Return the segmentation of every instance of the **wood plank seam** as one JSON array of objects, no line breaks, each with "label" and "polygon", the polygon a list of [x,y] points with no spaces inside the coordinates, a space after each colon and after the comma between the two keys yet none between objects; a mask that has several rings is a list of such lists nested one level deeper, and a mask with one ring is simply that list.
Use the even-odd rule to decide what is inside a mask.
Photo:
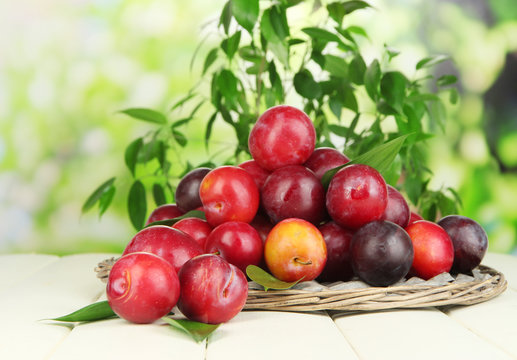
[{"label": "wood plank seam", "polygon": [[[440,311],[446,315],[450,319],[454,321],[473,334],[477,337],[486,342],[505,353],[507,355],[513,358],[516,357],[503,347],[496,343],[490,339],[485,337],[467,324],[466,324],[458,318],[454,316],[450,316],[450,312],[452,309],[452,307],[448,307],[446,308],[436,308]],[[512,289],[505,289],[508,291],[517,292]]]}]

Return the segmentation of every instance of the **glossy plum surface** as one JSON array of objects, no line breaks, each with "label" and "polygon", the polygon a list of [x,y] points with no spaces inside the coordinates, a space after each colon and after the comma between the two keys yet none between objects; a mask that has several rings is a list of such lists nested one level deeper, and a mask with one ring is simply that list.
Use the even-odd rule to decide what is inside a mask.
[{"label": "glossy plum surface", "polygon": [[321,180],[326,171],[347,163],[351,160],[348,157],[336,149],[328,147],[319,147],[321,148],[316,148],[304,165],[308,168],[313,171],[317,178]]},{"label": "glossy plum surface", "polygon": [[153,222],[172,219],[183,215],[185,213],[175,204],[164,204],[154,209],[151,213],[147,220],[145,225],[148,225]]},{"label": "glossy plum surface", "polygon": [[410,215],[410,210],[409,206],[407,202],[403,196],[397,189],[390,185],[387,185],[388,193],[388,202],[383,216],[383,220],[390,221],[404,228],[409,225]]},{"label": "glossy plum surface", "polygon": [[155,254],[163,258],[170,263],[177,273],[186,261],[195,256],[202,254],[203,250],[199,244],[187,234],[177,229],[168,226],[158,225],[154,225],[143,229],[138,232],[127,245],[122,255],[137,252],[146,252]]},{"label": "glossy plum surface", "polygon": [[266,110],[258,119],[251,130],[248,141],[249,149],[254,160],[263,168],[271,171],[289,165],[301,165],[308,159],[314,150],[316,139],[316,134],[314,126],[308,116],[302,111],[294,107],[286,105],[279,105]]},{"label": "glossy plum surface", "polygon": [[200,196],[208,223],[214,227],[228,221],[242,221],[248,223],[252,221],[256,214],[259,206],[260,196],[258,188],[252,176],[245,170],[239,167],[231,166],[221,166],[209,172],[205,177],[201,183],[200,190]]},{"label": "glossy plum surface", "polygon": [[414,253],[412,243],[410,238],[403,228],[391,222],[382,220],[368,223],[356,231],[353,237],[351,247],[351,261],[354,272],[360,279],[373,286],[388,286],[395,283],[405,277],[412,265]]},{"label": "glossy plum surface", "polygon": [[201,200],[199,194],[199,190],[200,184],[202,180],[211,169],[205,167],[201,167],[192,170],[182,177],[176,189],[175,194],[175,201],[179,208],[185,212],[195,209],[202,205]]},{"label": "glossy plum surface", "polygon": [[263,242],[258,233],[250,224],[242,222],[230,221],[217,226],[209,235],[205,246],[205,252],[219,255],[230,263],[238,267],[241,271],[245,272],[248,265],[254,265],[259,266],[263,257]]},{"label": "glossy plum surface", "polygon": [[252,159],[253,160],[248,160],[242,163],[238,166],[246,170],[253,178],[259,189],[260,190],[263,186],[267,178],[271,172],[261,167],[256,161]]},{"label": "glossy plum surface", "polygon": [[118,316],[134,323],[151,323],[168,314],[177,303],[180,292],[180,285],[178,277],[171,264],[162,258],[153,254],[145,253],[131,253],[117,260],[110,271],[106,289],[106,293],[109,305]]},{"label": "glossy plum surface", "polygon": [[426,280],[431,278],[444,272],[450,272],[454,258],[454,249],[452,241],[446,231],[440,226],[432,222],[424,220],[420,220],[415,222],[407,227],[406,230],[410,237],[413,244],[414,252],[414,258],[412,266],[410,270],[411,275],[417,276]]},{"label": "glossy plum surface", "polygon": [[318,281],[349,281],[354,275],[350,259],[350,246],[353,235],[353,231],[342,227],[332,221],[318,227],[324,238],[327,249],[327,261],[324,269],[318,278]]},{"label": "glossy plum surface", "polygon": [[243,309],[247,298],[248,286],[246,277],[242,271],[219,256],[210,254],[205,254],[189,260],[182,268],[179,273],[181,292],[177,305],[179,309],[188,319],[204,323],[217,324],[229,321]]},{"label": "glossy plum surface", "polygon": [[312,280],[319,276],[325,265],[327,258],[327,253],[325,241],[320,231],[312,224],[304,220],[291,218],[292,219],[286,219],[276,224],[269,234],[265,243],[264,252],[265,261],[268,268],[275,277],[283,281],[296,281],[302,278],[306,281]]},{"label": "glossy plum surface", "polygon": [[343,168],[336,173],[329,184],[326,197],[326,206],[329,214],[334,221],[340,225],[352,229],[357,229],[369,222],[382,219],[388,202],[388,195],[386,183],[378,171],[369,166],[361,164],[354,164]]},{"label": "glossy plum surface", "polygon": [[206,240],[208,236],[213,229],[212,225],[209,225],[207,221],[199,218],[193,217],[189,217],[180,220],[173,225],[172,227],[182,231],[193,238],[200,246],[204,250]]},{"label": "glossy plum surface", "polygon": [[420,220],[424,220],[424,218],[417,213],[413,211],[410,211],[410,217],[408,222],[408,226],[415,222]]},{"label": "glossy plum surface", "polygon": [[261,196],[263,206],[270,219],[275,223],[288,218],[298,218],[306,220],[312,223],[317,224],[323,220],[326,214],[325,207],[325,194],[323,186],[313,172],[301,165],[291,165],[280,168],[274,171],[268,178],[262,189]]},{"label": "glossy plum surface", "polygon": [[261,238],[263,242],[265,242],[268,235],[274,225],[267,216],[261,213],[258,213],[250,224],[258,233]]},{"label": "glossy plum surface", "polygon": [[469,273],[473,269],[480,264],[488,248],[488,239],[485,230],[474,220],[464,216],[456,215],[450,215],[441,219],[438,223],[448,234],[452,241],[454,249],[454,261],[452,267],[452,271],[457,272]]}]

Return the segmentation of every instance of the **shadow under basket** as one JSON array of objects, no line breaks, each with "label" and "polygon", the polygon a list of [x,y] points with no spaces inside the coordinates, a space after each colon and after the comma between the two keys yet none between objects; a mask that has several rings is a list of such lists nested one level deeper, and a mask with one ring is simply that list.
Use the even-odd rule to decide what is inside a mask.
[{"label": "shadow under basket", "polygon": [[[372,287],[365,284],[357,288],[347,288],[347,282],[328,284],[319,284],[313,281],[309,286],[304,288],[303,282],[299,284],[302,288],[293,288],[286,290],[272,290],[264,291],[258,284],[251,282],[247,300],[244,310],[260,310],[306,312],[334,310],[345,311],[368,311],[403,308],[443,307],[458,305],[472,305],[489,300],[504,292],[507,287],[507,281],[502,273],[488,266],[480,265],[474,270],[476,277],[462,275],[454,278],[447,274],[451,278],[447,282],[437,283],[432,280],[416,282],[411,280],[386,287]],[[95,269],[98,278],[106,283],[111,267],[117,259],[111,258],[99,263]]]}]

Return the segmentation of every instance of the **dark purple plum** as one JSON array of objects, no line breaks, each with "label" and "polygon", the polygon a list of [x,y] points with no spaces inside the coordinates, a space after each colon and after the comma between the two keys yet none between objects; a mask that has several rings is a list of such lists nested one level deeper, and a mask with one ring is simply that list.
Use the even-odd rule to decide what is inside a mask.
[{"label": "dark purple plum", "polygon": [[323,235],[327,248],[327,261],[324,269],[318,278],[319,281],[349,281],[354,275],[350,260],[350,247],[353,235],[353,231],[342,227],[332,221],[326,223],[318,228]]},{"label": "dark purple plum", "polygon": [[388,202],[386,208],[384,212],[383,220],[390,221],[404,228],[409,225],[410,215],[410,210],[409,206],[407,202],[403,196],[397,189],[390,185],[387,185],[388,193]]},{"label": "dark purple plum", "polygon": [[200,184],[204,177],[212,169],[204,167],[200,167],[192,170],[185,175],[179,182],[175,192],[175,199],[177,206],[185,212],[196,209],[202,205],[199,194],[199,190]]},{"label": "dark purple plum", "polygon": [[488,239],[485,230],[475,221],[467,217],[458,215],[450,215],[441,219],[438,223],[448,234],[453,243],[454,249],[454,260],[451,271],[456,272],[468,273],[473,269],[480,264],[488,248]]},{"label": "dark purple plum", "polygon": [[392,285],[406,276],[412,265],[414,253],[411,239],[404,229],[391,222],[382,220],[368,223],[357,230],[353,236],[351,247],[351,261],[354,272],[361,280],[373,286],[387,286]]},{"label": "dark purple plum", "polygon": [[325,192],[321,183],[312,171],[301,165],[290,165],[275,170],[267,179],[261,191],[261,197],[263,206],[267,214],[274,223],[278,223],[282,220],[289,218],[297,218],[305,220],[318,225],[324,218],[326,214],[325,209]]}]

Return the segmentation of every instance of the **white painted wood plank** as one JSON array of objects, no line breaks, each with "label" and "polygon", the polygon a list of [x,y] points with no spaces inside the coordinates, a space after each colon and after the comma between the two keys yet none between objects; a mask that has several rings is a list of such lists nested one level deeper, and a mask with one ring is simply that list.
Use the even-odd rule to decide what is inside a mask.
[{"label": "white painted wood plank", "polygon": [[461,359],[482,360],[510,359],[512,358],[495,346],[487,343],[481,338],[441,312],[435,309],[417,309],[413,310],[397,310],[363,313],[358,313],[341,317],[335,318],[336,323],[360,358],[371,360],[375,359],[384,360],[388,359],[409,360]]},{"label": "white painted wood plank", "polygon": [[506,291],[497,297],[486,302],[471,306],[461,307],[457,307],[447,311],[448,315],[489,343],[494,344],[517,359],[517,291],[508,288]]},{"label": "white painted wood plank", "polygon": [[308,360],[321,359],[358,359],[352,349],[329,316],[325,314],[309,314],[278,312],[243,311],[227,323],[221,325],[208,341],[207,360],[222,360],[287,359]]},{"label": "white painted wood plank", "polygon": [[11,254],[9,255],[0,255],[0,293],[4,292],[11,286],[23,280],[49,264],[60,259],[58,256],[51,255],[29,254]]},{"label": "white painted wood plank", "polygon": [[164,360],[205,360],[206,342],[197,343],[186,334],[167,325],[161,325],[157,323],[142,325],[132,324],[122,319],[110,319],[76,326],[69,336],[59,346],[49,360],[88,360],[141,359]]},{"label": "white painted wood plank", "polygon": [[492,253],[488,252],[485,256],[482,262],[482,264],[489,266],[503,273],[508,282],[509,287],[517,290],[517,256],[505,254],[496,253]]},{"label": "white painted wood plank", "polygon": [[0,359],[45,359],[64,338],[69,334],[70,330],[64,326],[53,325],[39,320],[61,316],[76,310],[95,301],[106,286],[95,277],[94,268],[98,262],[110,256],[105,254],[83,254],[64,257],[42,268],[37,272],[12,286],[9,291],[0,296],[0,309],[2,309],[2,320],[0,324]]}]

